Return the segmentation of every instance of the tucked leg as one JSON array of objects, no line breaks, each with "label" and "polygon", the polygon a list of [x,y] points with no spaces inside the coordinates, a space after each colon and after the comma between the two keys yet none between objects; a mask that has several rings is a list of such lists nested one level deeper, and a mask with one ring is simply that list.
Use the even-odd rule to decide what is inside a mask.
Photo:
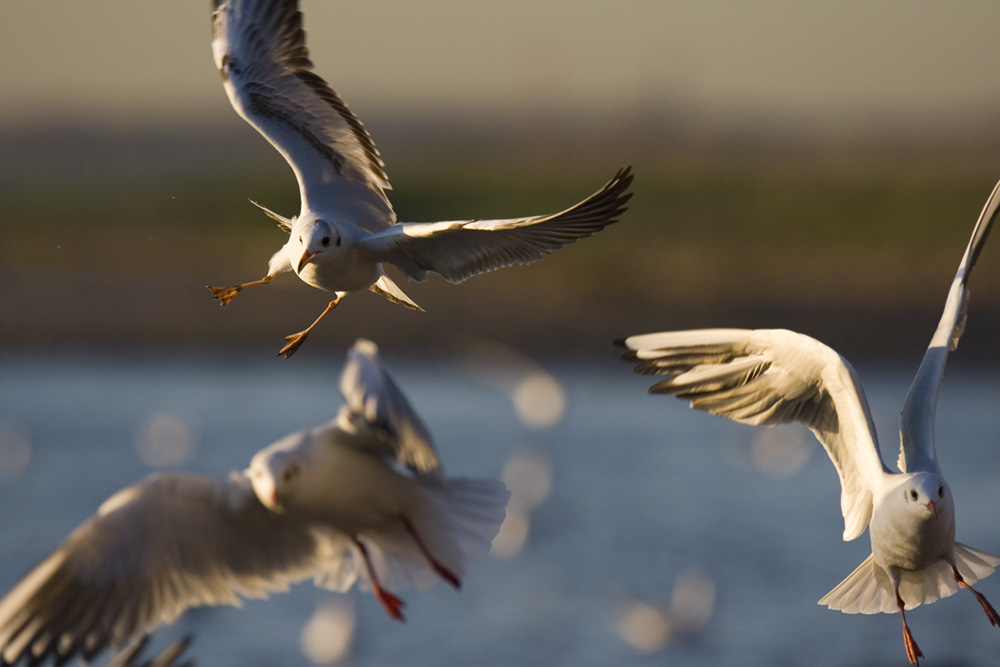
[{"label": "tucked leg", "polygon": [[410,520],[404,515],[399,516],[405,528],[413,539],[424,556],[438,575],[456,589],[461,589],[461,582],[458,576],[452,572],[442,564],[431,554]]},{"label": "tucked leg", "polygon": [[338,293],[337,298],[330,302],[326,308],[316,320],[308,327],[302,331],[285,337],[286,344],[278,353],[278,357],[283,355],[287,360],[302,345],[308,336],[324,317],[336,307],[343,298],[344,293]]},{"label": "tucked leg", "polygon": [[908,659],[914,665],[918,665],[918,658],[924,657],[921,651],[915,641],[905,619],[904,603],[900,595],[897,587],[895,591],[897,605],[902,618],[904,642]]},{"label": "tucked leg", "polygon": [[968,590],[974,595],[981,606],[990,623],[995,626],[1000,625],[1000,616],[984,596],[966,583],[954,565],[952,567],[955,579],[958,585]]},{"label": "tucked leg", "polygon": [[208,287],[213,293],[215,299],[219,300],[222,305],[227,305],[239,292],[248,287],[252,286],[268,284],[273,279],[273,275],[269,274],[256,281],[247,282],[224,287]]},{"label": "tucked leg", "polygon": [[406,621],[401,610],[405,603],[400,599],[382,588],[374,569],[366,546],[356,537],[352,539],[362,554],[373,590],[375,596],[383,606],[391,618],[400,621]]}]

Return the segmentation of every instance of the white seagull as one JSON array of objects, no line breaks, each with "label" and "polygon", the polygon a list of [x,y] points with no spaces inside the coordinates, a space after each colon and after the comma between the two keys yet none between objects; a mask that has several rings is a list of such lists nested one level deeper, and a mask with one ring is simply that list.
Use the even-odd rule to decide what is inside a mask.
[{"label": "white seagull", "polygon": [[822,444],[838,472],[842,488],[841,507],[845,521],[844,540],[855,540],[868,526],[873,552],[856,570],[818,602],[832,609],[865,614],[901,612],[906,653],[913,665],[922,654],[907,625],[904,611],[952,595],[961,587],[973,592],[992,625],[1000,625],[1000,617],[984,596],[970,586],[993,572],[1000,558],[955,541],[954,503],[935,454],[934,418],[939,389],[949,351],[955,349],[965,326],[968,300],[967,281],[1000,207],[1000,186],[998,182],[981,213],[950,290],[942,316],[906,398],[901,414],[901,447],[897,464],[901,472],[890,472],[881,458],[872,417],[859,379],[851,365],[834,350],[809,336],[785,330],[709,329],[659,333],[629,337],[622,342],[630,351],[624,358],[638,361],[636,372],[668,376],[649,390],[653,393],[667,393],[689,400],[691,407],[754,426],[797,421],[807,426]]},{"label": "white seagull", "polygon": [[247,470],[222,479],[179,473],[156,474],[115,494],[0,600],[0,664],[39,663],[50,657],[59,665],[77,653],[88,659],[108,646],[117,647],[198,605],[240,604],[240,597],[263,597],[308,578],[333,591],[346,591],[359,579],[371,589],[393,619],[403,620],[402,601],[387,589],[406,586],[427,589],[441,579],[458,589],[468,561],[485,557],[505,517],[509,494],[500,480],[446,479],[425,426],[381,365],[374,342],[359,340],[350,352],[340,383],[346,403],[333,421],[287,436],[256,454]]},{"label": "white seagull", "polygon": [[525,264],[542,259],[547,253],[599,231],[617,220],[631,195],[626,193],[633,177],[626,166],[596,193],[561,213],[503,220],[470,220],[424,223],[399,223],[385,192],[390,187],[380,155],[363,125],[325,81],[312,71],[300,13],[295,0],[214,0],[212,52],[233,108],[285,157],[299,181],[301,212],[289,220],[261,206],[290,235],[287,243],[270,258],[267,274],[259,280],[210,289],[224,306],[247,286],[267,284],[278,274],[293,270],[305,283],[336,294],[322,313],[307,329],[287,337],[279,355],[291,356],[314,328],[348,293],[368,288],[413,309],[420,309],[384,272],[383,263],[394,264],[408,280],[424,281],[430,271],[453,283],[516,263]]}]

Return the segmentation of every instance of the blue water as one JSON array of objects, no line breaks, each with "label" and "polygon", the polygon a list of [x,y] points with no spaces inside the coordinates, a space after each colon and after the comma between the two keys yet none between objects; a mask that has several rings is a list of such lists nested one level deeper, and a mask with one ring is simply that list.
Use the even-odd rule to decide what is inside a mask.
[{"label": "blue water", "polygon": [[[564,389],[568,406],[562,422],[545,430],[522,424],[508,396],[456,359],[416,361],[386,353],[391,370],[430,427],[450,475],[498,477],[509,459],[527,452],[551,465],[552,492],[531,516],[530,539],[518,554],[473,564],[459,593],[443,585],[427,592],[396,590],[407,601],[407,623],[392,622],[368,592],[333,595],[306,584],[243,607],[194,610],[158,634],[158,643],[191,632],[196,639],[188,654],[203,665],[308,665],[299,638],[319,604],[344,604],[355,616],[350,650],[341,665],[661,665],[906,665],[898,615],[853,616],[827,610],[815,603],[869,554],[868,537],[843,543],[837,478],[826,456],[801,428],[777,430],[775,439],[806,442],[810,457],[790,477],[761,472],[750,459],[754,440],[762,431],[692,411],[676,399],[646,395],[647,379],[636,377],[611,349],[607,361],[546,365]],[[246,465],[254,452],[287,433],[331,418],[341,402],[336,385],[342,359],[306,350],[285,363],[263,351],[255,355],[54,353],[0,356],[0,432],[18,433],[31,444],[31,459],[22,472],[0,466],[0,589],[6,591],[113,492],[149,473],[133,444],[155,414],[172,415],[188,425],[197,448],[181,469],[219,475]],[[998,435],[1000,431],[1000,375],[953,369],[946,378],[937,422],[941,463],[957,498],[960,541],[1000,554]],[[995,664],[1000,653],[1000,629],[990,627],[972,596],[962,593],[907,614],[928,665]],[[629,643],[616,629],[617,618],[631,600],[667,609],[676,583],[693,573],[707,593],[711,614],[702,626],[681,628],[649,654]],[[898,415],[912,370],[859,365],[880,431],[884,458],[895,463]],[[990,577],[976,587],[1000,607],[1000,577]]]}]

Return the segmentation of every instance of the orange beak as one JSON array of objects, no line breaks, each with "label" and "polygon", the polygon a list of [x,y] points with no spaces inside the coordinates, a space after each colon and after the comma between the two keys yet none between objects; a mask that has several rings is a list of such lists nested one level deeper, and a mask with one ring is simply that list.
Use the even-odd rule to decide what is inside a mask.
[{"label": "orange beak", "polygon": [[927,509],[931,512],[932,515],[936,516],[936,509],[935,505],[933,501],[931,501],[926,504]]},{"label": "orange beak", "polygon": [[303,267],[310,263],[315,257],[317,253],[312,253],[304,252],[301,258],[296,269],[297,273],[301,271]]}]

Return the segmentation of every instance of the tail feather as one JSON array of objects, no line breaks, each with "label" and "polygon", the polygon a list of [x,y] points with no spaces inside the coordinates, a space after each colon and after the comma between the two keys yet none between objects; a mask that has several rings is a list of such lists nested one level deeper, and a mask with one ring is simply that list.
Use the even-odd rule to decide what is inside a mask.
[{"label": "tail feather", "polygon": [[465,562],[479,560],[487,555],[506,515],[506,509],[510,494],[503,482],[495,480],[454,479],[448,481],[447,485],[429,487],[430,502],[413,517],[414,526],[436,558],[458,576],[462,576]]},{"label": "tail feather", "polygon": [[857,613],[870,614],[883,612],[890,613],[897,611],[893,587],[887,575],[881,567],[876,564],[873,555],[869,555],[852,573],[817,602],[832,609],[851,614]]},{"label": "tail feather", "polygon": [[955,541],[954,548],[955,565],[967,584],[971,585],[993,573],[996,567],[1000,566],[1000,557],[968,546]]},{"label": "tail feather", "polygon": [[[838,585],[820,600],[819,604],[827,606],[831,609],[853,614],[897,613],[898,609],[893,585],[885,571],[875,561],[871,555]],[[949,563],[942,560],[920,571],[901,571],[899,592],[907,610],[956,594],[959,588]],[[1000,565],[1000,557],[955,542],[953,554],[955,565],[965,581],[970,585],[994,572],[995,568]]]},{"label": "tail feather", "polygon": [[[482,559],[487,555],[505,517],[509,494],[503,482],[495,480],[451,479],[444,484],[436,483],[425,485],[426,501],[407,514],[415,530],[434,559],[457,577],[461,578],[468,562]],[[441,579],[410,534],[401,525],[398,530],[361,534],[360,538],[365,544],[381,584],[389,589],[409,587],[424,590],[436,585]],[[367,573],[359,572],[362,585],[369,586]]]},{"label": "tail feather", "polygon": [[393,302],[401,304],[413,310],[423,311],[423,309],[405,294],[387,275],[383,274],[370,288],[371,291],[381,294]]},{"label": "tail feather", "polygon": [[959,588],[949,563],[942,560],[922,570],[915,572],[903,571],[900,578],[899,591],[907,609],[915,608],[923,604],[929,604],[941,599],[948,597],[957,592]]}]

